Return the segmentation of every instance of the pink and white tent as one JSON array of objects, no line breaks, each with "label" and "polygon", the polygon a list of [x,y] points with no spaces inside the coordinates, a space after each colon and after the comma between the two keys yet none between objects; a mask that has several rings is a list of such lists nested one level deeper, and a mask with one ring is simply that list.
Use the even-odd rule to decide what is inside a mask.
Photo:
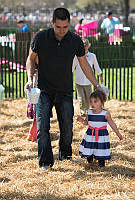
[{"label": "pink and white tent", "polygon": [[91,21],[91,22],[86,24],[82,26],[82,37],[93,36],[97,35],[98,34],[97,31],[98,25],[98,21],[94,20],[96,21]]}]

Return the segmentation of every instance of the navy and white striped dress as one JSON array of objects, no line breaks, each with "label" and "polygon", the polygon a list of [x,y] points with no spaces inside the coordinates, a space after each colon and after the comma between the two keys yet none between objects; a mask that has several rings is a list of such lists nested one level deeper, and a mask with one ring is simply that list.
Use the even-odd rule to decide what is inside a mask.
[{"label": "navy and white striped dress", "polygon": [[[89,127],[85,134],[80,146],[79,155],[80,153],[81,157],[86,157],[86,158],[91,156],[94,155],[95,159],[100,160],[108,160],[111,158],[110,155],[110,145],[109,136],[107,128],[107,121],[105,117],[107,110],[102,109],[101,113],[95,114],[93,112],[90,108],[88,111],[88,123]],[[95,134],[96,131],[95,128],[98,128],[98,139],[96,139]],[[103,129],[101,128],[102,126],[103,128]]]}]

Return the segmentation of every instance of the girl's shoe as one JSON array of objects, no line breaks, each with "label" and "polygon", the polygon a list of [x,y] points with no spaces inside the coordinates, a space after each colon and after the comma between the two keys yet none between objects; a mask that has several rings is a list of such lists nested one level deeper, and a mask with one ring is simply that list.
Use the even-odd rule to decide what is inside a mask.
[{"label": "girl's shoe", "polygon": [[105,161],[103,160],[99,160],[98,162],[100,167],[105,167]]},{"label": "girl's shoe", "polygon": [[91,157],[87,157],[87,159],[88,163],[92,163],[93,161],[93,156],[89,156]]}]

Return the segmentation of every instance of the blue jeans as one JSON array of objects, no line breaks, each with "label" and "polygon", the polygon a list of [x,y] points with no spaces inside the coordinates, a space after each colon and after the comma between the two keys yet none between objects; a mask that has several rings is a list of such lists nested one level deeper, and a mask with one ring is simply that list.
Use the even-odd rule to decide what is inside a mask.
[{"label": "blue jeans", "polygon": [[48,165],[53,166],[54,162],[53,154],[51,145],[50,132],[49,134],[50,126],[50,113],[51,115],[53,105],[54,105],[56,110],[57,116],[59,123],[60,132],[59,147],[59,159],[63,160],[61,159],[67,158],[72,156],[72,146],[71,148],[72,143],[73,131],[72,133],[73,123],[73,117],[74,113],[73,102],[73,94],[71,93],[65,94],[61,94],[43,91],[41,91],[41,92],[38,103],[36,106],[36,110],[37,128],[37,132],[38,152],[39,166],[41,166]]}]

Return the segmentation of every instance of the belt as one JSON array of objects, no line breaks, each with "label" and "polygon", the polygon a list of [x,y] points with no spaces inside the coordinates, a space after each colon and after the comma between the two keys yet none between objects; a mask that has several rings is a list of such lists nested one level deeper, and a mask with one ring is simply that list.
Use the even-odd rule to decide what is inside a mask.
[{"label": "belt", "polygon": [[98,141],[98,136],[99,138],[98,134],[99,130],[104,129],[108,128],[106,127],[108,126],[103,126],[99,128],[94,127],[90,126],[88,128],[92,130],[92,137],[94,133],[95,130],[95,140]]}]

